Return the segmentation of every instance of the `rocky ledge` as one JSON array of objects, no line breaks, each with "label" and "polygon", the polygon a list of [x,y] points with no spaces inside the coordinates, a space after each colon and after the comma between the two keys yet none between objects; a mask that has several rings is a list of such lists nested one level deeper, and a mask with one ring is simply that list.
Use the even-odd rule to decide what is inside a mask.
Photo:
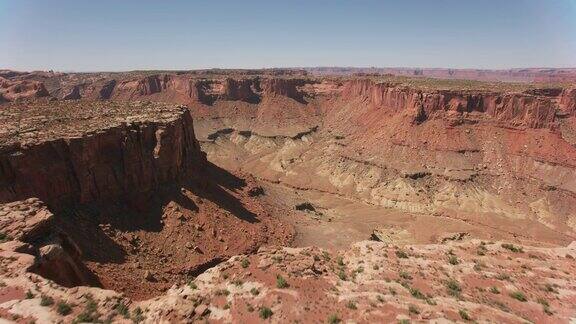
[{"label": "rocky ledge", "polygon": [[[347,251],[336,253],[314,248],[261,248],[256,254],[235,256],[184,284],[176,284],[162,296],[142,301],[134,301],[117,292],[91,287],[65,288],[26,270],[38,263],[25,243],[18,241],[8,241],[0,245],[0,318],[40,323],[67,322],[105,322],[187,323],[204,321],[230,323],[265,322],[282,323],[296,321],[324,323],[357,322],[480,322],[523,323],[527,321],[543,323],[567,323],[573,320],[576,297],[576,283],[574,279],[576,248],[575,242],[565,248],[537,248],[502,242],[468,240],[464,241],[448,241],[442,244],[398,246],[381,242],[366,241],[355,244]],[[47,258],[41,247],[37,260]]]},{"label": "rocky ledge", "polygon": [[127,103],[105,102],[37,102],[31,104],[21,103],[5,105],[0,112],[0,202],[7,202],[36,196],[52,207],[73,203],[83,203],[123,197],[135,196],[154,189],[160,184],[170,182],[185,176],[195,176],[204,168],[205,155],[201,152],[193,130],[192,119],[187,109],[182,106],[143,102]]}]

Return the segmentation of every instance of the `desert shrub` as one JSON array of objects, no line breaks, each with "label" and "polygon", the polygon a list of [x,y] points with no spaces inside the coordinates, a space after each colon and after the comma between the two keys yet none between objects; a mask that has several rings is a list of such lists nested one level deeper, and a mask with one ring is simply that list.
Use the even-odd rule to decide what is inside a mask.
[{"label": "desert shrub", "polygon": [[403,279],[410,280],[412,279],[412,277],[408,272],[404,271],[400,271],[399,276],[399,277]]},{"label": "desert shrub", "polygon": [[71,313],[72,311],[72,306],[62,301],[57,304],[57,311],[59,315],[65,316]]},{"label": "desert shrub", "polygon": [[44,295],[41,295],[41,300],[40,305],[43,306],[50,306],[54,304],[54,301],[52,297]]},{"label": "desert shrub", "polygon": [[471,319],[471,318],[468,313],[464,310],[459,310],[459,314],[462,319],[466,321],[470,321]]},{"label": "desert shrub", "polygon": [[517,291],[510,293],[510,297],[511,297],[517,300],[522,302],[526,302],[527,300],[526,296],[520,291]]},{"label": "desert shrub", "polygon": [[410,294],[414,297],[418,299],[426,299],[426,297],[419,289],[415,288],[409,288]]},{"label": "desert shrub", "polygon": [[501,246],[501,247],[511,251],[517,253],[523,252],[523,249],[520,247],[515,246],[512,244],[507,243],[503,243]]},{"label": "desert shrub", "polygon": [[346,304],[347,308],[354,310],[358,309],[357,308],[356,304],[352,301],[350,301]]},{"label": "desert shrub", "polygon": [[448,289],[448,293],[453,296],[459,296],[459,295],[462,290],[460,285],[456,280],[452,279],[451,279],[446,282],[446,286]]},{"label": "desert shrub", "polygon": [[277,289],[278,288],[284,288],[288,287],[288,283],[287,282],[281,275],[277,275],[276,282]]},{"label": "desert shrub", "polygon": [[145,320],[142,309],[139,307],[135,308],[132,315],[132,321],[135,323],[139,323]]},{"label": "desert shrub", "polygon": [[129,311],[128,306],[121,301],[115,306],[115,308],[116,312],[125,318],[129,318]]},{"label": "desert shrub", "polygon": [[448,259],[448,261],[451,265],[455,265],[459,264],[459,262],[458,258],[454,255],[450,255]]},{"label": "desert shrub", "polygon": [[406,252],[400,250],[396,250],[395,253],[398,258],[408,258],[408,256]]},{"label": "desert shrub", "polygon": [[270,308],[266,307],[261,307],[259,313],[260,318],[264,319],[268,319],[269,318],[273,315],[273,311]]},{"label": "desert shrub", "polygon": [[331,314],[333,315],[330,315],[327,321],[330,324],[337,324],[341,323],[341,319],[335,314]]}]

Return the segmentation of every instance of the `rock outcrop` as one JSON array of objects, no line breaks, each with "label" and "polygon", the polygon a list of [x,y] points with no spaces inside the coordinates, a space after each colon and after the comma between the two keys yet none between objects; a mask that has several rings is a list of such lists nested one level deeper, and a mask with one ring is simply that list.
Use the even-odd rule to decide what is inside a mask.
[{"label": "rock outcrop", "polygon": [[9,102],[18,100],[27,99],[31,99],[49,96],[49,94],[42,82],[30,80],[13,81],[0,77],[0,102],[5,101]]},{"label": "rock outcrop", "polygon": [[376,83],[370,80],[354,80],[345,83],[342,93],[343,100],[363,99],[370,108],[381,109],[389,113],[395,113],[404,112],[412,116],[415,122],[422,122],[427,119],[450,114],[480,113],[495,121],[511,126],[517,126],[533,128],[549,127],[555,121],[555,105],[551,99],[518,93],[498,93],[478,91],[446,90],[435,90],[429,91],[414,89],[391,83]]},{"label": "rock outcrop", "polygon": [[83,203],[123,197],[133,197],[152,190],[160,184],[175,181],[185,176],[199,176],[205,164],[205,158],[195,137],[191,117],[187,109],[183,107],[144,103],[129,104],[123,103],[78,103],[72,104],[52,102],[48,104],[22,107],[16,105],[3,108],[0,114],[0,123],[3,128],[0,138],[0,202],[7,202],[37,196],[51,206],[60,206],[72,203]]},{"label": "rock outcrop", "polygon": [[[175,285],[163,295],[149,300],[135,301],[111,291],[85,287],[68,289],[48,284],[44,278],[19,275],[10,278],[0,272],[4,302],[0,307],[0,317],[15,316],[38,322],[68,322],[85,320],[88,315],[92,322],[107,320],[115,322],[142,321],[153,323],[210,321],[234,323],[268,321],[279,323],[295,321],[340,323],[345,322],[464,322],[468,321],[514,323],[523,323],[527,320],[545,323],[568,323],[573,319],[576,288],[571,275],[575,270],[576,244],[561,248],[539,248],[503,242],[465,241],[442,244],[396,246],[379,242],[360,242],[345,251],[332,252],[316,248],[262,248],[255,254],[235,256],[186,283]],[[71,304],[69,312],[59,312],[56,304]],[[13,253],[14,263],[26,258],[26,254]],[[53,301],[47,305],[48,297]]]},{"label": "rock outcrop", "polygon": [[571,116],[575,116],[576,112],[576,88],[569,88],[563,90],[560,96],[559,103],[562,112],[567,115]]},{"label": "rock outcrop", "polygon": [[5,237],[15,240],[5,244],[4,250],[8,253],[25,253],[34,256],[34,261],[25,266],[25,270],[39,274],[46,278],[53,280],[59,284],[68,287],[83,285],[98,285],[98,281],[84,265],[81,259],[81,253],[76,244],[63,232],[55,226],[54,216],[42,202],[34,197],[23,201],[17,201],[0,205],[0,231]]}]

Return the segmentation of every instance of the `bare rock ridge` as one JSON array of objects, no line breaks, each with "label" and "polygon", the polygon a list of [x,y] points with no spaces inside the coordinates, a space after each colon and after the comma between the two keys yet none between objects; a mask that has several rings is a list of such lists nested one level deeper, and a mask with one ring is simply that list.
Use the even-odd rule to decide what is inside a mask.
[{"label": "bare rock ridge", "polygon": [[69,287],[84,285],[99,286],[98,281],[82,262],[81,257],[81,252],[75,243],[62,231],[57,228],[54,221],[54,216],[42,202],[34,197],[24,200],[3,204],[1,210],[0,227],[5,235],[15,240],[6,246],[6,250],[15,253],[23,253],[34,256],[33,261],[26,265],[25,271],[37,273],[44,277],[49,278],[64,286]]},{"label": "bare rock ridge", "polygon": [[49,96],[49,94],[42,82],[28,80],[14,81],[0,77],[0,103],[4,102],[8,102],[28,98],[37,98],[42,97]]},{"label": "bare rock ridge", "polygon": [[127,104],[107,103],[104,108],[100,103],[78,103],[74,105],[65,105],[51,102],[45,105],[22,107],[17,105],[5,107],[0,111],[0,121],[4,128],[0,136],[0,202],[6,202],[34,197],[40,198],[51,206],[98,201],[120,197],[134,197],[154,189],[160,184],[174,181],[186,176],[199,176],[205,165],[205,158],[196,140],[190,114],[185,108],[175,106],[145,103]]}]

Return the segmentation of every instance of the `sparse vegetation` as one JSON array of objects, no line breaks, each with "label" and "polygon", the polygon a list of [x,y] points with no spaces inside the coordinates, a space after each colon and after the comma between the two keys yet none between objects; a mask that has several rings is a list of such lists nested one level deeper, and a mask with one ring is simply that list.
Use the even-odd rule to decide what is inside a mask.
[{"label": "sparse vegetation", "polygon": [[63,316],[69,315],[72,311],[72,306],[67,303],[60,301],[57,305],[57,313]]},{"label": "sparse vegetation", "polygon": [[250,291],[252,295],[256,296],[260,294],[260,292],[257,288],[253,287]]},{"label": "sparse vegetation", "polygon": [[120,301],[119,301],[115,308],[114,308],[117,313],[125,318],[129,318],[129,311],[128,307],[124,302]]},{"label": "sparse vegetation", "polygon": [[448,261],[451,265],[455,265],[459,264],[459,262],[458,258],[454,255],[450,255],[448,259]]},{"label": "sparse vegetation", "polygon": [[333,314],[329,316],[327,322],[330,324],[336,324],[341,323],[341,319],[335,314]]},{"label": "sparse vegetation", "polygon": [[400,250],[396,250],[395,253],[398,259],[399,258],[408,258],[408,254],[405,252]]},{"label": "sparse vegetation", "polygon": [[352,301],[349,301],[346,305],[347,308],[354,310],[358,309],[357,308],[356,304]]},{"label": "sparse vegetation", "polygon": [[339,279],[344,281],[348,279],[347,278],[345,271],[344,273],[344,270],[340,269],[342,270],[339,270],[338,275]]},{"label": "sparse vegetation", "polygon": [[494,286],[493,285],[490,289],[490,292],[494,294],[499,294],[500,292],[498,288]]},{"label": "sparse vegetation", "polygon": [[73,323],[95,323],[100,322],[100,315],[98,312],[98,306],[97,304],[89,294],[86,298],[86,302],[84,310],[77,316]]},{"label": "sparse vegetation", "polygon": [[516,292],[512,292],[508,295],[511,295],[509,296],[517,300],[522,302],[526,302],[527,300],[526,296],[520,291],[514,291]]},{"label": "sparse vegetation", "polygon": [[226,289],[220,289],[215,292],[216,297],[217,296],[227,296],[231,293]]},{"label": "sparse vegetation", "polygon": [[134,309],[132,316],[132,321],[135,323],[139,323],[145,320],[142,309],[139,307],[138,307]]},{"label": "sparse vegetation", "polygon": [[189,288],[193,290],[196,290],[198,288],[194,281],[189,281],[188,284]]},{"label": "sparse vegetation", "polygon": [[462,319],[466,321],[470,321],[471,319],[471,318],[467,312],[465,310],[461,309],[460,311],[459,309],[459,314]]},{"label": "sparse vegetation", "polygon": [[426,299],[426,297],[419,289],[411,287],[412,288],[409,288],[410,293],[414,298],[421,299]]},{"label": "sparse vegetation", "polygon": [[506,243],[504,243],[500,246],[503,248],[511,251],[515,253],[522,253],[523,251],[523,249],[512,244]]},{"label": "sparse vegetation", "polygon": [[403,279],[410,280],[412,279],[412,277],[408,272],[404,271],[400,271],[399,276],[399,277]]},{"label": "sparse vegetation", "polygon": [[276,284],[277,288],[287,288],[289,286],[287,282],[281,275],[277,275],[276,280]]},{"label": "sparse vegetation", "polygon": [[247,268],[250,264],[250,262],[248,258],[244,258],[241,262],[242,269],[243,268]]},{"label": "sparse vegetation", "polygon": [[484,256],[486,254],[487,250],[486,246],[484,245],[486,244],[480,244],[477,249],[476,251],[477,255],[482,256]]},{"label": "sparse vegetation", "polygon": [[446,282],[446,286],[448,289],[448,293],[452,296],[456,297],[459,296],[462,290],[462,289],[460,285],[457,280],[451,279]]},{"label": "sparse vegetation", "polygon": [[273,311],[270,308],[266,307],[261,307],[259,311],[259,314],[260,318],[264,319],[268,319],[269,318],[273,315]]},{"label": "sparse vegetation", "polygon": [[31,299],[35,297],[33,293],[29,290],[28,289],[25,295],[25,299]]},{"label": "sparse vegetation", "polygon": [[54,301],[52,297],[45,295],[42,294],[41,297],[40,305],[43,306],[50,306],[54,304]]}]

